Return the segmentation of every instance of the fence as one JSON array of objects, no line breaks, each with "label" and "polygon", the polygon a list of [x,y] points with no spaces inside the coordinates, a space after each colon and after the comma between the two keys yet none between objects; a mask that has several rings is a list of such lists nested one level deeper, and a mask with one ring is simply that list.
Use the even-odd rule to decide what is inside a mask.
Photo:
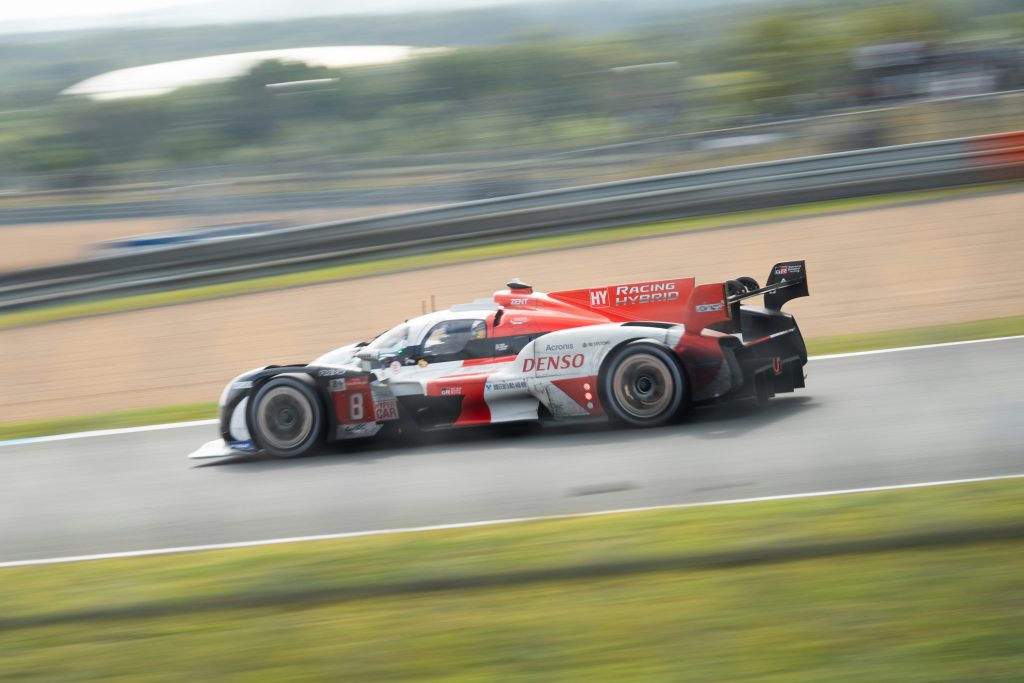
[{"label": "fence", "polygon": [[358,219],[283,229],[133,253],[113,255],[72,263],[0,274],[0,311],[106,296],[143,293],[269,275],[322,265],[363,260],[522,238],[592,229],[633,222],[725,212],[805,202],[1020,178],[1024,177],[1024,131],[993,135],[911,144],[664,175],[476,201]]}]

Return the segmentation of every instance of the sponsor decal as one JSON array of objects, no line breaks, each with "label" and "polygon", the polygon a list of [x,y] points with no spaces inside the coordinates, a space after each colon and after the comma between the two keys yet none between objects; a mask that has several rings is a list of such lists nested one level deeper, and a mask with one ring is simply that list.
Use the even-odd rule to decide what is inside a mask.
[{"label": "sponsor decal", "polygon": [[440,393],[441,396],[455,396],[462,395],[462,387],[458,386],[452,387],[442,387]]},{"label": "sponsor decal", "polygon": [[703,313],[720,311],[724,308],[724,303],[720,302],[721,303],[707,304],[700,304],[696,305],[695,310],[699,313]]},{"label": "sponsor decal", "polygon": [[575,346],[571,343],[564,343],[562,344],[549,344],[545,346],[545,351],[549,352],[566,351],[573,350]]},{"label": "sponsor decal", "polygon": [[329,391],[334,392],[342,392],[346,391],[347,387],[346,379],[343,378],[339,379],[333,379],[328,381],[328,387]]},{"label": "sponsor decal", "polygon": [[583,354],[578,353],[576,354],[566,354],[555,356],[540,356],[536,358],[528,358],[524,359],[523,371],[528,372],[535,371],[539,372],[553,370],[564,370],[583,367],[585,361]]},{"label": "sponsor decal", "polygon": [[392,362],[389,367],[392,372],[397,372],[402,369],[402,365],[399,361],[395,360],[397,361],[392,361]]},{"label": "sponsor decal", "polygon": [[677,289],[675,281],[669,281],[632,285],[620,285],[615,288],[614,306],[622,306],[671,301],[680,299],[680,293]]},{"label": "sponsor decal", "polygon": [[524,306],[528,304],[529,300],[525,298],[511,298],[510,301],[510,305],[515,306]]},{"label": "sponsor decal", "polygon": [[609,345],[610,341],[606,340],[605,341],[583,342],[581,347],[585,349],[587,348],[597,347]]},{"label": "sponsor decal", "polygon": [[513,325],[519,325],[527,323],[530,319],[523,317],[519,317],[515,318],[509,319],[509,323]]},{"label": "sponsor decal", "polygon": [[338,430],[346,435],[355,435],[364,433],[370,431],[372,423],[365,422],[361,423],[346,425],[340,428]]},{"label": "sponsor decal", "polygon": [[231,386],[232,390],[244,390],[251,389],[253,385],[253,382],[249,380],[233,382]]},{"label": "sponsor decal", "polygon": [[377,422],[398,419],[398,413],[397,400],[393,398],[380,401],[375,401],[375,417]]},{"label": "sponsor decal", "polygon": [[495,352],[507,351],[509,348],[509,344],[502,342],[496,342],[495,345]]},{"label": "sponsor decal", "polygon": [[776,275],[799,274],[802,269],[802,264],[791,264],[777,267],[774,270],[774,274]]},{"label": "sponsor decal", "polygon": [[380,431],[382,426],[374,422],[363,422],[363,423],[344,425],[337,428],[335,434],[335,438],[340,440],[372,436]]},{"label": "sponsor decal", "polygon": [[362,387],[366,386],[369,382],[366,377],[356,377],[347,379],[347,383],[349,387]]},{"label": "sponsor decal", "polygon": [[782,369],[781,357],[774,357],[772,367],[775,375],[781,375]]},{"label": "sponsor decal", "polygon": [[518,390],[527,389],[527,382],[524,380],[511,380],[485,384],[485,392],[492,392]]},{"label": "sponsor decal", "polygon": [[342,369],[332,368],[326,368],[318,371],[318,377],[329,377],[341,375],[345,374],[346,371]]},{"label": "sponsor decal", "polygon": [[605,287],[601,289],[593,289],[589,291],[590,301],[590,307],[608,307],[608,291]]}]

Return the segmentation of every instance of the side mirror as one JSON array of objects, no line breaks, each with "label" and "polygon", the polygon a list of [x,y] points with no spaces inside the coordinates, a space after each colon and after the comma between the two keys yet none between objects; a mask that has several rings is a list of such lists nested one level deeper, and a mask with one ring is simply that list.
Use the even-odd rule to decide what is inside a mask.
[{"label": "side mirror", "polygon": [[356,352],[355,357],[361,360],[368,361],[375,361],[379,359],[379,354],[377,350],[367,348],[363,348]]}]

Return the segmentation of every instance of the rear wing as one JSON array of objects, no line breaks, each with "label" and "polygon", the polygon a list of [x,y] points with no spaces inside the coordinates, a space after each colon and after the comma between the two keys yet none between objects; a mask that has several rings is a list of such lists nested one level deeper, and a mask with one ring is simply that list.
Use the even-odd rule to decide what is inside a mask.
[{"label": "rear wing", "polygon": [[683,318],[687,333],[698,334],[704,329],[708,328],[727,333],[740,332],[740,301],[764,294],[764,307],[770,311],[780,311],[784,304],[793,299],[809,295],[805,261],[778,262],[772,269],[764,287],[760,287],[753,278],[743,277],[721,283],[706,284],[695,287],[684,307]]},{"label": "rear wing", "polygon": [[[793,299],[809,295],[805,261],[795,261],[778,263],[773,268],[764,287],[757,288],[756,283],[748,278],[726,282],[726,299],[729,304],[735,304],[744,299],[763,294],[765,309],[779,311],[785,303]],[[751,289],[750,284],[756,285]]]}]

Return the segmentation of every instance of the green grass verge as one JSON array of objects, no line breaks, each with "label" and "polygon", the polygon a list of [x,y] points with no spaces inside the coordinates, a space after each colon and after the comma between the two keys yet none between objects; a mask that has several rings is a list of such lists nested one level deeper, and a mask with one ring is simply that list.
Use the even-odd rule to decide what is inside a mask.
[{"label": "green grass verge", "polygon": [[1024,314],[1004,318],[867,333],[814,338],[807,341],[808,352],[812,355],[821,355],[951,342],[1024,335]]},{"label": "green grass verge", "polygon": [[0,330],[62,320],[121,312],[336,281],[381,274],[598,244],[677,233],[865,208],[871,208],[906,202],[945,198],[1022,186],[1020,182],[1013,181],[939,190],[903,193],[814,203],[590,231],[557,236],[518,240],[484,246],[463,248],[418,255],[374,260],[212,285],[29,309],[0,315]]},{"label": "green grass verge", "polygon": [[77,417],[30,421],[0,425],[0,440],[14,439],[74,432],[190,421],[216,417],[217,407],[216,401],[172,406],[105,413]]},{"label": "green grass verge", "polygon": [[[991,338],[1024,334],[1024,316],[1011,317],[955,324],[811,339],[807,343],[811,355],[820,355],[978,339]],[[0,440],[13,439],[81,431],[135,426],[212,418],[216,416],[216,403],[210,402],[75,417],[5,424],[0,424]]]},{"label": "green grass verge", "polygon": [[631,680],[644,681],[944,681],[1017,680],[1024,667],[1024,538],[954,542],[914,548],[871,546],[893,537],[1018,528],[1024,515],[1024,481],[1016,480],[821,498],[649,512],[163,556],[0,570],[0,680],[173,680],[434,681]]}]

